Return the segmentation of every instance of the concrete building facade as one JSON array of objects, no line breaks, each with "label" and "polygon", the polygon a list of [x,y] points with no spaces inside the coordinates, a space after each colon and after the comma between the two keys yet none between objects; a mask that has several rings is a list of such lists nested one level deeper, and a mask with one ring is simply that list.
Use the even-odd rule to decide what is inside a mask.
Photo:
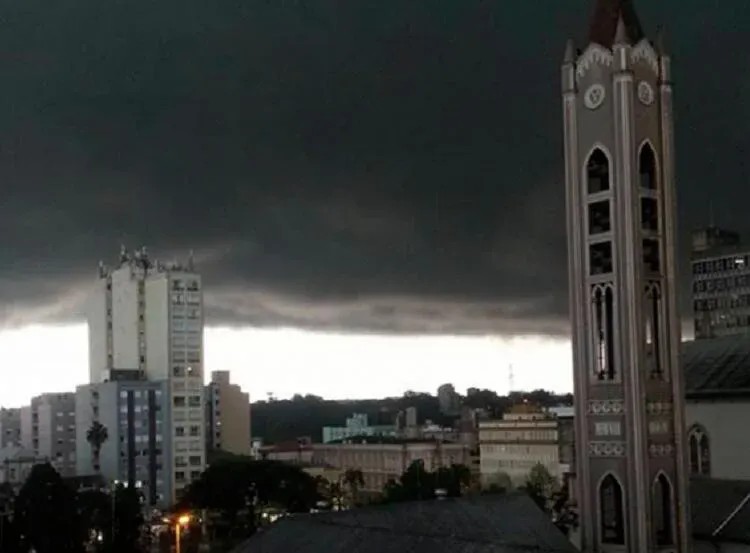
[{"label": "concrete building facade", "polygon": [[35,457],[48,459],[55,469],[64,477],[74,476],[76,468],[76,444],[75,395],[71,393],[49,393],[32,398],[30,405],[21,408],[20,418],[21,426],[21,446],[32,453]]},{"label": "concrete building facade", "polygon": [[[109,381],[114,371],[131,371],[136,377],[158,382],[167,381],[170,396],[169,431],[174,451],[173,464],[167,475],[171,480],[169,487],[174,499],[206,467],[204,386],[203,381],[203,298],[201,277],[193,268],[192,259],[185,264],[175,263],[166,264],[151,260],[144,248],[131,253],[123,247],[117,267],[110,268],[100,264],[99,275],[89,306],[89,323],[90,379],[92,383]],[[201,461],[186,467],[176,465],[182,457]],[[195,435],[184,431],[197,425],[199,429]]]},{"label": "concrete building facade", "polygon": [[451,444],[423,441],[425,442],[374,443],[313,444],[312,465],[342,470],[357,469],[362,471],[364,481],[363,492],[375,495],[381,494],[388,480],[397,480],[414,461],[423,461],[426,470],[431,471],[454,464],[471,465],[471,455],[470,448],[463,444]]},{"label": "concrete building facade", "polygon": [[693,255],[691,261],[695,339],[700,339],[736,335],[746,335],[750,333],[750,252],[740,249],[738,234],[733,232],[711,227],[695,231],[693,235]]},{"label": "concrete building facade", "polygon": [[506,475],[513,486],[520,486],[524,484],[531,469],[538,464],[542,464],[554,477],[561,478],[564,470],[560,461],[559,431],[557,418],[531,406],[519,405],[504,415],[502,420],[479,421],[479,442],[481,483],[485,488],[494,484],[503,485]]},{"label": "concrete building facade", "polygon": [[19,446],[21,443],[21,410],[17,408],[8,409],[4,408],[0,408],[0,449],[9,446]]},{"label": "concrete building facade", "polygon": [[211,381],[206,387],[205,391],[206,403],[206,443],[208,450],[220,450],[239,455],[249,456],[251,452],[251,422],[250,399],[249,394],[242,391],[239,385],[231,384],[229,371],[212,371]]},{"label": "concrete building facade", "polygon": [[561,69],[562,83],[569,276],[576,416],[578,506],[580,510],[581,547],[583,551],[645,553],[666,549],[676,553],[688,552],[687,504],[688,492],[682,376],[678,364],[680,333],[676,296],[674,149],[671,62],[662,44],[655,45],[646,36],[631,0],[596,0],[587,43],[582,52],[569,40]]},{"label": "concrete building facade", "polygon": [[[145,499],[149,505],[168,506],[172,497],[172,480],[171,467],[176,466],[183,474],[174,476],[177,481],[185,480],[199,463],[184,452],[180,452],[180,457],[176,458],[169,424],[171,404],[167,381],[155,382],[128,379],[78,386],[76,393],[76,419],[77,475],[99,474],[109,481],[117,480],[141,489]],[[86,437],[94,422],[99,422],[107,429],[107,437],[97,453]],[[200,435],[200,422],[182,429],[183,433]]]}]

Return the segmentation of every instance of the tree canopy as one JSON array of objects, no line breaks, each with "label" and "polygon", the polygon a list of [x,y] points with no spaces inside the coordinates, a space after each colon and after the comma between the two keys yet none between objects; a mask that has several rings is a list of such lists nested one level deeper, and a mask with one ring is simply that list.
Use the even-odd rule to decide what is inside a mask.
[{"label": "tree canopy", "polygon": [[452,465],[448,467],[442,467],[433,472],[427,471],[422,460],[416,460],[410,464],[397,481],[392,480],[387,483],[383,491],[383,502],[388,503],[394,502],[435,499],[437,490],[443,489],[448,497],[456,497],[461,496],[470,483],[470,470],[464,465]]}]

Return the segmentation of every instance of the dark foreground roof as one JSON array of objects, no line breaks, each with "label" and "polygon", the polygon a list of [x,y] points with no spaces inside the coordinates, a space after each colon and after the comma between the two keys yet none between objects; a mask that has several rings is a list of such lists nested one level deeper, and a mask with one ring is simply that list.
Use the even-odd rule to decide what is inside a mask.
[{"label": "dark foreground roof", "polygon": [[681,363],[685,377],[685,390],[688,397],[739,395],[750,395],[750,336],[739,335],[710,339],[703,339],[683,343]]},{"label": "dark foreground roof", "polygon": [[704,478],[692,478],[690,491],[692,527],[694,537],[705,540],[715,540],[721,542],[733,542],[750,544],[750,481],[739,481]]},{"label": "dark foreground roof", "polygon": [[393,504],[370,507],[346,511],[287,517],[254,536],[236,549],[233,553],[508,553],[572,553],[577,551],[570,543],[526,495],[519,494],[504,495]]}]

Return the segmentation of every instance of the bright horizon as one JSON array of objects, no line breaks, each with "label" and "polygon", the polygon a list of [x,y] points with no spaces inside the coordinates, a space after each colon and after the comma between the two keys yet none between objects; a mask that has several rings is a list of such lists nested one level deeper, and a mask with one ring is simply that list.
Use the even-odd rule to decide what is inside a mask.
[{"label": "bright horizon", "polygon": [[[540,336],[498,337],[494,336],[435,336],[340,334],[283,328],[275,329],[207,327],[205,331],[205,372],[207,380],[212,370],[230,370],[232,380],[249,393],[252,401],[267,399],[269,393],[282,400],[296,394],[313,394],[329,399],[358,399],[400,396],[407,390],[435,393],[440,384],[451,382],[462,395],[468,387],[487,388],[503,394],[509,389],[509,366],[513,366],[514,390],[545,389],[561,393],[572,392],[572,363],[569,340]],[[0,354],[8,366],[12,384],[0,387],[0,407],[18,407],[28,403],[31,397],[42,393],[71,391],[88,380],[87,325],[79,323],[63,325],[35,325],[0,331]]]}]

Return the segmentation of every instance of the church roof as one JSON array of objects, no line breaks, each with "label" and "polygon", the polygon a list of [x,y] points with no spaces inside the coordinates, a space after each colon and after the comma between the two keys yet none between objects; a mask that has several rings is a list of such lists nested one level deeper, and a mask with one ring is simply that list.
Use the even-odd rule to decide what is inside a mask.
[{"label": "church roof", "polygon": [[639,20],[632,0],[596,0],[594,11],[591,21],[589,32],[589,41],[599,44],[608,48],[612,48],[618,28],[618,21],[622,18],[627,38],[633,43],[637,43],[645,36]]},{"label": "church roof", "polygon": [[688,398],[737,395],[750,395],[750,335],[737,335],[710,339],[703,339],[682,343],[681,360],[685,382],[685,390]]},{"label": "church roof", "polygon": [[750,544],[750,482],[697,477],[691,478],[690,489],[692,528],[693,536],[700,539],[724,542],[733,542]]},{"label": "church roof", "polygon": [[535,551],[541,553],[572,553],[577,551],[568,540],[526,495],[515,494],[402,503],[367,507],[347,511],[287,516],[265,530],[260,532],[236,549],[233,553],[248,553],[256,551],[267,553],[346,553],[355,551],[360,553],[516,553]]}]

